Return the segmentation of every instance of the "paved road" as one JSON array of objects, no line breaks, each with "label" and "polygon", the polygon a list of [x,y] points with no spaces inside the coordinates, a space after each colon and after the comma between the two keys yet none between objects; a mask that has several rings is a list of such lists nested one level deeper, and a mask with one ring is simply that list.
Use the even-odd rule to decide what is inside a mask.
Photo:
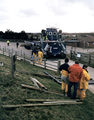
[{"label": "paved road", "polygon": [[[31,56],[31,50],[27,50],[23,47],[19,46],[23,43],[20,43],[18,48],[16,47],[16,43],[10,43],[10,46],[7,46],[6,42],[0,42],[0,48],[5,47],[7,49],[12,49],[18,52],[22,51],[23,52],[29,57]],[[89,52],[94,52],[94,49],[85,49],[79,48],[75,47],[77,48],[72,48],[76,51],[81,52],[87,53],[85,52],[91,53]],[[91,78],[94,80],[94,68],[90,67],[88,67],[88,70]],[[94,93],[94,85],[89,85],[89,89]],[[58,60],[48,60],[49,63],[52,64],[56,64],[54,62]],[[71,48],[70,46],[67,46],[67,53],[69,53]],[[74,64],[74,61],[70,60],[69,64],[71,65]],[[63,62],[61,63],[64,63],[64,60],[60,59],[59,60]],[[79,65],[82,66],[82,64]]]}]

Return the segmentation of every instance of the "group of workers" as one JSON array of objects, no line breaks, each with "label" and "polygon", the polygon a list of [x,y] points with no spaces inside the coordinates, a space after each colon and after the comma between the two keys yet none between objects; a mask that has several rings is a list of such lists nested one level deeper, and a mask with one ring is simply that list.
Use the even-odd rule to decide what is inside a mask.
[{"label": "group of workers", "polygon": [[[87,67],[87,65],[83,65],[83,67],[80,67],[79,62],[77,61],[75,61],[75,64],[71,65],[68,64],[69,60],[68,58],[65,58],[65,63],[60,66],[59,69],[61,73],[61,77],[62,83],[61,88],[63,91],[65,95],[66,96],[67,96],[73,99],[80,98],[79,101],[83,101],[85,99],[86,95],[86,91],[88,88],[88,81],[90,80],[90,76],[87,70],[88,65]],[[72,91],[72,85],[73,87],[73,94]]]},{"label": "group of workers", "polygon": [[41,49],[38,50],[38,52],[35,48],[32,52],[32,58],[35,63],[36,63],[42,64],[43,57],[43,53]]}]

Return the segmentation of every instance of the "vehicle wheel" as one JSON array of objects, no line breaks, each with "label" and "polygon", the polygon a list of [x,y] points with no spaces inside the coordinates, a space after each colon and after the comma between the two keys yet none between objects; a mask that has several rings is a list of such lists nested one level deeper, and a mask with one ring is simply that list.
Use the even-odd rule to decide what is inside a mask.
[{"label": "vehicle wheel", "polygon": [[64,60],[66,58],[66,54],[63,53],[61,56]]},{"label": "vehicle wheel", "polygon": [[29,50],[31,49],[31,46],[29,46],[25,45],[25,48]]}]

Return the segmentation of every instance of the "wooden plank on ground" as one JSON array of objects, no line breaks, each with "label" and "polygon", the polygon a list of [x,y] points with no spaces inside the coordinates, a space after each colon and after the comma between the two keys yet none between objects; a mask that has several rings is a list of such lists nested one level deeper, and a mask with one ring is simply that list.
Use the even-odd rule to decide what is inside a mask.
[{"label": "wooden plank on ground", "polygon": [[21,84],[22,87],[35,90],[42,91],[40,88],[37,88],[29,85]]},{"label": "wooden plank on ground", "polygon": [[33,104],[24,104],[10,105],[2,105],[3,108],[12,108],[25,107],[31,107],[38,106],[36,107],[41,106],[52,106],[65,105],[71,105],[78,104],[82,104],[82,102],[59,102],[57,103],[47,103]]},{"label": "wooden plank on ground", "polygon": [[77,101],[67,100],[69,101],[65,100],[60,100],[56,101],[47,101],[42,103],[51,103],[49,104],[53,103],[51,104],[55,103],[57,104],[60,103],[69,103],[67,104],[75,103],[73,104],[77,103]]},{"label": "wooden plank on ground", "polygon": [[37,80],[37,79],[30,77],[32,81],[41,87],[45,89],[47,89],[44,85]]},{"label": "wooden plank on ground", "polygon": [[38,102],[51,101],[57,101],[59,99],[26,99],[27,102]]},{"label": "wooden plank on ground", "polygon": [[74,100],[68,99],[69,100],[65,99],[61,100],[63,99],[26,99],[27,102],[56,102],[54,101],[59,102],[76,102],[76,100]]},{"label": "wooden plank on ground", "polygon": [[57,92],[55,92],[44,90],[39,88],[35,88],[35,87],[29,85],[21,84],[22,87],[30,89],[35,90],[42,92],[49,93],[50,94],[54,94],[62,96],[64,96],[64,95]]},{"label": "wooden plank on ground", "polygon": [[61,85],[61,82],[53,76],[47,72],[45,70],[44,73],[54,80],[54,81],[60,85]]},{"label": "wooden plank on ground", "polygon": [[[39,88],[39,86],[35,80],[34,79],[30,79],[33,81],[35,87]],[[30,76],[30,78],[31,78],[31,77]]]}]

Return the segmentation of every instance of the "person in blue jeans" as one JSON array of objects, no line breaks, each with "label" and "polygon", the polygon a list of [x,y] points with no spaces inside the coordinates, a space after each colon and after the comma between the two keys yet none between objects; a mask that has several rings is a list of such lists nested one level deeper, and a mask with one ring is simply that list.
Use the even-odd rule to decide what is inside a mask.
[{"label": "person in blue jeans", "polygon": [[[82,76],[82,74],[83,72],[81,67],[80,66],[78,61],[75,61],[75,64],[74,64],[70,66],[69,65],[68,71],[69,69],[69,79],[68,90],[68,94],[67,94],[69,98],[70,96],[72,99],[76,99],[77,90],[78,86],[78,84]],[[72,96],[71,91],[72,85],[74,87],[73,94]]]},{"label": "person in blue jeans", "polygon": [[[68,87],[68,97],[71,97],[72,99],[76,99],[76,94],[78,86],[78,82],[69,82]],[[74,90],[72,91],[74,91],[72,96],[71,93],[71,87],[74,86]]]}]

